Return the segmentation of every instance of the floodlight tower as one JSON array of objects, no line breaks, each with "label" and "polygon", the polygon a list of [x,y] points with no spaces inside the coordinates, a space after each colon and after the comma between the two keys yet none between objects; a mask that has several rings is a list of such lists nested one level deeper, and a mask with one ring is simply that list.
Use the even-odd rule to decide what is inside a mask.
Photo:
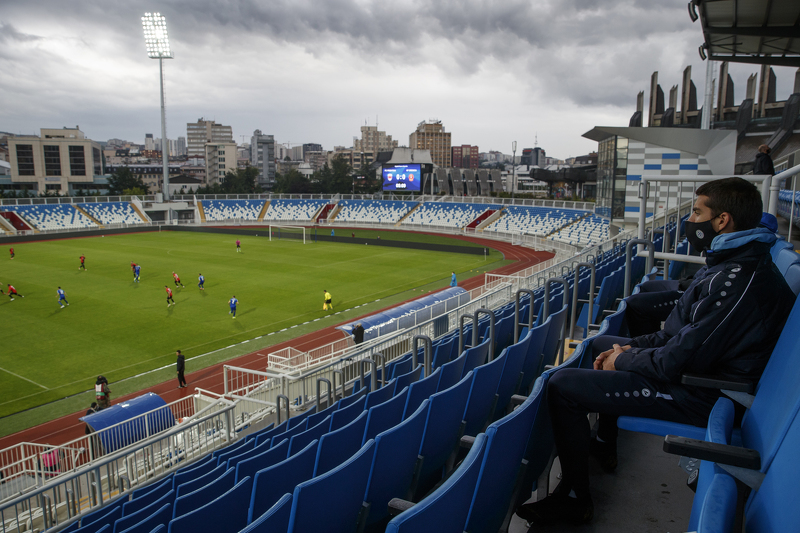
[{"label": "floodlight tower", "polygon": [[148,13],[142,17],[142,23],[148,57],[159,60],[161,113],[163,184],[163,192],[164,200],[169,200],[169,187],[168,144],[166,128],[163,63],[163,59],[173,59],[173,54],[170,47],[165,17],[159,13]]}]

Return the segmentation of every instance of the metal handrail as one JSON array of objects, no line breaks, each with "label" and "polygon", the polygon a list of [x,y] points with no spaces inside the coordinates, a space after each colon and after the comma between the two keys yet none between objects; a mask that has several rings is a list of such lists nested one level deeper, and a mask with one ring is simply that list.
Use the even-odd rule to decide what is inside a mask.
[{"label": "metal handrail", "polygon": [[579,276],[581,267],[589,268],[591,273],[590,278],[590,284],[588,296],[588,314],[587,325],[591,320],[593,315],[594,295],[596,271],[595,264],[590,262],[580,262],[575,266],[574,282],[571,313],[570,320],[570,331],[569,338],[574,339],[576,321],[578,298]]},{"label": "metal handrail", "polygon": [[529,289],[518,289],[515,296],[514,333],[514,343],[518,343],[521,331],[520,328],[520,321],[521,301],[520,297],[522,293],[527,293],[530,299],[529,306],[529,314],[527,326],[529,332],[532,328],[534,319],[534,308],[535,294],[533,290]]},{"label": "metal handrail", "polygon": [[418,362],[418,341],[423,341],[424,371],[426,377],[431,374],[433,349],[432,348],[432,340],[426,335],[417,335],[413,337],[412,346],[412,368],[416,369]]},{"label": "metal handrail", "polygon": [[641,245],[648,249],[649,253],[645,270],[647,274],[652,270],[654,263],[655,246],[652,241],[645,239],[637,239],[639,238],[629,240],[625,247],[626,259],[626,264],[624,282],[624,297],[626,298],[630,295],[631,275],[632,264],[631,259],[631,250],[634,245]]}]

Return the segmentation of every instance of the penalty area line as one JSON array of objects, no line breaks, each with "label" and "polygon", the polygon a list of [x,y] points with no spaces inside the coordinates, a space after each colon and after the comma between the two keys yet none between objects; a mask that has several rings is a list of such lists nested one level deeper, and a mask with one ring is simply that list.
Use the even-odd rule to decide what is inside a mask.
[{"label": "penalty area line", "polygon": [[44,386],[29,379],[19,375],[15,373],[1,367],[0,366],[0,370],[1,370],[11,375],[21,379],[38,386],[46,390],[50,390],[50,389]]}]

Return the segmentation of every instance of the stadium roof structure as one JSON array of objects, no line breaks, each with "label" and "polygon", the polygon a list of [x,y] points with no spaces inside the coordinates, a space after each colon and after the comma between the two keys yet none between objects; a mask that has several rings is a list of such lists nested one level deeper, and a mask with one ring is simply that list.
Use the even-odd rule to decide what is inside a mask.
[{"label": "stadium roof structure", "polygon": [[700,20],[705,43],[699,49],[701,57],[717,61],[723,61],[795,67],[800,67],[800,2],[795,0],[693,0],[688,3],[689,14],[693,21]]}]

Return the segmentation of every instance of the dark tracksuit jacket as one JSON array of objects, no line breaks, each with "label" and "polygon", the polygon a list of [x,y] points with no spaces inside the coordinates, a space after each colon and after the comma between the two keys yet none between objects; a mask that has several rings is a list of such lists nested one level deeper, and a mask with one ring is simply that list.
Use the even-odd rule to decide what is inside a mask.
[{"label": "dark tracksuit jacket", "polygon": [[636,373],[667,385],[674,401],[698,401],[711,406],[722,393],[715,390],[680,385],[681,375],[687,373],[758,381],[764,369],[794,303],[795,296],[771,260],[769,250],[776,237],[767,230],[759,228],[717,236],[707,257],[707,267],[700,270],[667,319],[663,331],[631,339],[632,349],[619,355],[615,362],[616,369]]}]

